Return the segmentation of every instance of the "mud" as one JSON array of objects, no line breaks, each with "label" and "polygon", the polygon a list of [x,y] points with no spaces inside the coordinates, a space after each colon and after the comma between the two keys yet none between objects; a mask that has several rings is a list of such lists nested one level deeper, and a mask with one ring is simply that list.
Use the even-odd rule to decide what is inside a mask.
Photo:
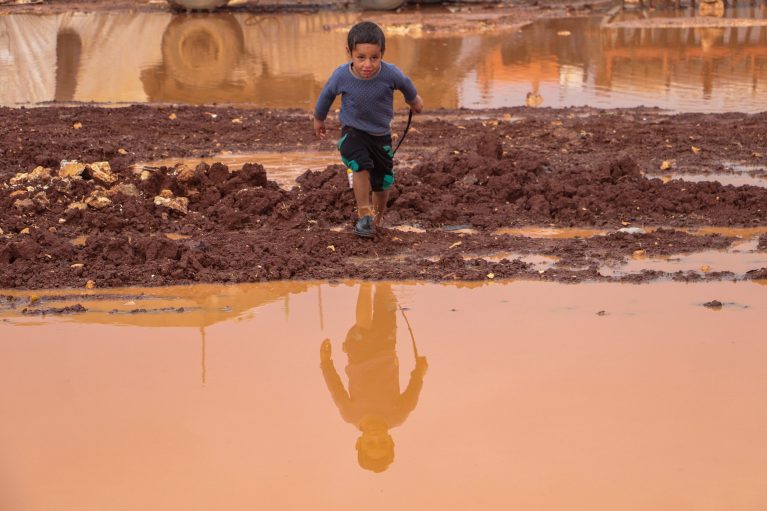
[{"label": "mud", "polygon": [[[31,109],[0,109],[0,156],[5,164],[0,171],[0,286],[9,288],[82,287],[91,279],[96,286],[153,285],[199,282],[248,282],[281,279],[451,279],[526,278],[574,281],[607,279],[596,270],[602,263],[628,257],[640,249],[652,256],[727,247],[737,238],[717,235],[694,236],[681,230],[708,226],[753,227],[767,223],[767,188],[660,179],[664,166],[702,174],[721,168],[724,161],[763,166],[767,114],[700,114],[668,115],[658,110],[514,109],[479,111],[434,111],[417,119],[398,157],[397,181],[391,194],[387,225],[418,227],[410,232],[384,228],[373,242],[351,236],[353,200],[342,165],[303,173],[289,190],[276,184],[256,160],[235,171],[220,163],[132,169],[135,163],[160,159],[210,157],[221,151],[332,151],[333,141],[319,142],[313,138],[307,112],[234,109],[229,107],[134,106],[119,108],[50,106]],[[600,228],[608,235],[571,239],[540,239],[495,233],[498,228],[522,226]],[[559,259],[553,269],[542,273],[518,259],[490,262],[483,257],[505,252],[551,255]],[[733,278],[733,274],[675,275],[648,273],[630,277],[642,281],[660,278]],[[94,163],[75,176],[60,177],[61,160]],[[662,228],[637,234],[616,232],[627,225]],[[470,226],[474,235],[451,229]]]}]

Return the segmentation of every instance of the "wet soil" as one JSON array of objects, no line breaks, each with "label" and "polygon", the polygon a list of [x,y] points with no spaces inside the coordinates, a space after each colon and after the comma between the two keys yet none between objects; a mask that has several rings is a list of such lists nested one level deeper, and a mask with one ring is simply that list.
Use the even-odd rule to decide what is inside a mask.
[{"label": "wet soil", "polygon": [[[35,288],[132,285],[163,285],[198,282],[247,282],[284,279],[387,279],[468,280],[521,277],[564,281],[751,278],[766,273],[759,267],[744,275],[646,272],[628,277],[605,277],[598,272],[599,265],[624,259],[641,249],[649,256],[727,248],[736,238],[717,235],[694,236],[673,228],[709,226],[754,226],[767,224],[767,188],[660,179],[662,167],[702,173],[721,169],[724,161],[764,166],[766,114],[700,114],[668,115],[656,110],[516,109],[481,111],[433,111],[418,117],[398,156],[397,180],[391,195],[387,226],[418,226],[426,232],[405,232],[385,227],[373,241],[355,238],[349,230],[354,219],[353,200],[342,165],[332,165],[320,172],[306,171],[289,190],[275,184],[257,160],[234,172],[222,164],[136,169],[132,164],[162,158],[208,156],[221,151],[327,151],[335,142],[314,139],[306,111],[247,110],[213,106],[132,106],[121,108],[52,106],[29,109],[0,109],[0,159],[0,288]],[[588,238],[546,240],[496,233],[497,228],[515,226],[600,227],[612,232],[627,226],[665,227],[649,233],[616,233]],[[541,271],[515,257],[487,258],[503,253],[542,254],[559,258],[553,268]],[[108,168],[88,167],[77,177],[59,177],[61,159],[88,163],[109,161]],[[473,227],[473,235],[455,228]],[[339,127],[331,121],[330,133]]]}]

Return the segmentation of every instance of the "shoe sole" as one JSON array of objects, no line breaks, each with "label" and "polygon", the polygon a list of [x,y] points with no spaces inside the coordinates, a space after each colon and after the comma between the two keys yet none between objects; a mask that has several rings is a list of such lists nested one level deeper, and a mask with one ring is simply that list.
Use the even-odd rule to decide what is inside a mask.
[{"label": "shoe sole", "polygon": [[367,232],[359,231],[356,229],[354,229],[354,232],[357,236],[365,238],[372,238],[375,236],[375,232]]}]

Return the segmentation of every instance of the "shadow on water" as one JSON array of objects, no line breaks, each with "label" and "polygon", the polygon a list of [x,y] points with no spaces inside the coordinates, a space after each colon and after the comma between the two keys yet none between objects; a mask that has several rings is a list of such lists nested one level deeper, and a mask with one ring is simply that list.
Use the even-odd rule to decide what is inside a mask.
[{"label": "shadow on water", "polygon": [[[537,21],[519,31],[486,32],[481,34],[388,34],[386,58],[411,75],[431,108],[530,106],[558,107],[580,105],[603,107],[657,106],[680,111],[755,111],[763,109],[763,97],[767,90],[767,9],[761,5],[724,7],[707,17],[696,10],[628,9],[602,17],[595,16]],[[0,30],[7,35],[0,40],[0,104],[11,105],[51,101],[238,103],[269,107],[310,109],[333,68],[345,61],[344,38],[346,29],[358,19],[359,12],[255,15],[220,13],[194,15],[134,12],[44,16],[11,15],[0,18]]]}]

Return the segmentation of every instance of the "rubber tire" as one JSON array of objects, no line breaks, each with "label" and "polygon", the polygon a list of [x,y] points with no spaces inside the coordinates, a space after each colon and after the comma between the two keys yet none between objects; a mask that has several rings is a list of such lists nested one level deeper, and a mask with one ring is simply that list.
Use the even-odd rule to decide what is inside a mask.
[{"label": "rubber tire", "polygon": [[234,16],[227,14],[207,16],[183,15],[174,17],[165,30],[162,42],[163,61],[167,71],[177,82],[195,87],[204,86],[214,86],[225,82],[237,66],[244,50],[244,37],[241,26]]},{"label": "rubber tire", "polygon": [[167,0],[173,10],[180,11],[211,10],[225,6],[229,0]]},{"label": "rubber tire", "polygon": [[359,6],[364,10],[395,10],[397,9],[406,3],[406,0],[359,0]]}]

